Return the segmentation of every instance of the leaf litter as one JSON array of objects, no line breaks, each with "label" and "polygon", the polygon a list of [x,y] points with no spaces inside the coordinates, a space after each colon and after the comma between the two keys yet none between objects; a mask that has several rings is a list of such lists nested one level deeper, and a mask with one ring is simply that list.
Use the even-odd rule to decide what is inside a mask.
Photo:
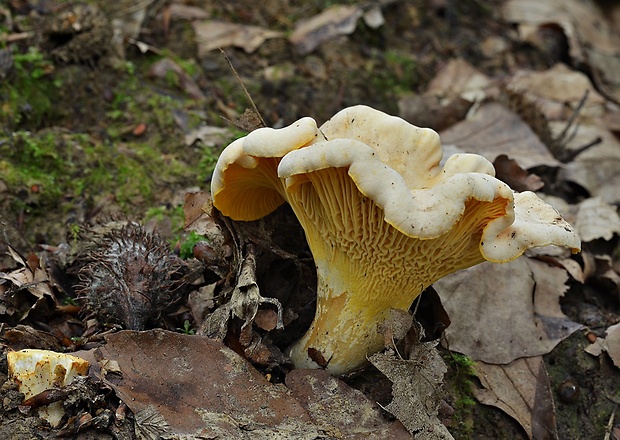
[{"label": "leaf litter", "polygon": [[[520,23],[520,38],[543,28],[541,21],[556,19],[567,36],[572,59],[593,66],[595,86],[572,68],[559,64],[541,72],[520,70],[505,77],[506,88],[526,94],[540,108],[544,121],[557,136],[566,126],[585,90],[590,92],[579,114],[575,135],[560,147],[575,150],[599,137],[603,140],[564,165],[552,155],[547,141],[522,112],[507,103],[507,94],[497,79],[482,74],[462,60],[448,60],[428,90],[425,99],[447,112],[442,119],[442,139],[452,141],[456,151],[482,152],[494,160],[499,174],[518,181],[524,189],[548,191],[568,198],[585,246],[583,256],[576,259],[550,251],[500,266],[479,266],[435,285],[453,324],[445,333],[450,348],[477,359],[476,367],[483,388],[473,391],[481,402],[499,407],[520,423],[529,438],[556,438],[553,395],[542,357],[583,327],[560,308],[574,284],[615,286],[618,293],[617,206],[620,196],[617,181],[617,127],[608,124],[619,114],[607,95],[615,96],[617,85],[609,74],[615,55],[605,52],[617,36],[605,26],[596,30],[591,25],[597,20],[607,20],[595,9],[583,12],[577,2],[551,2],[542,10],[529,2],[507,2],[503,12],[507,18]],[[403,428],[431,438],[451,438],[437,418],[442,377],[447,370],[431,341],[415,345],[406,361],[390,349],[370,359],[385,375],[381,383],[392,390],[392,400],[383,407],[399,420],[390,419],[382,409],[344,382],[318,371],[289,371],[280,349],[304,331],[303,317],[312,313],[312,265],[307,255],[294,253],[277,241],[277,228],[259,222],[244,231],[220,218],[204,215],[209,196],[194,194],[186,197],[187,225],[210,239],[195,246],[195,255],[206,267],[202,286],[194,292],[195,305],[184,312],[198,323],[214,320],[220,342],[201,336],[189,336],[157,330],[99,335],[107,344],[81,353],[96,360],[92,375],[120,396],[115,408],[119,422],[125,403],[135,415],[136,431],[145,439],[168,433],[205,429],[199,435],[256,438],[278,435],[278,431],[305,438],[404,435]],[[26,258],[13,254],[18,269],[3,270],[1,286],[3,321],[32,323],[58,304],[59,285],[35,256]],[[267,41],[285,34],[262,27],[209,21],[199,10],[184,10],[173,2],[175,17],[191,19],[201,57],[221,46],[237,46],[251,55]],[[357,31],[361,16],[367,26],[389,26],[378,8],[352,7],[343,11],[328,10],[289,41],[299,53],[315,52]],[[75,351],[78,325],[58,336],[18,323],[2,333],[4,343],[14,348],[23,344]],[[609,356],[618,368],[618,324],[595,330],[599,335],[588,351],[597,356]],[[185,92],[203,100],[197,88],[174,63],[155,65],[154,76],[177,75]],[[163,390],[176,404],[178,396],[192,396],[196,387],[204,387],[190,407],[207,409],[193,412],[181,405],[182,417],[160,397]],[[579,185],[567,193],[540,184],[551,169],[559,169],[558,181]],[[400,99],[400,113],[414,124],[426,107],[411,112],[413,100]],[[267,405],[285,405],[284,419],[253,405],[259,395]],[[193,133],[190,143],[220,135],[207,129]],[[362,414],[367,422],[353,427],[350,420]],[[224,393],[213,395],[211,386],[219,387],[229,384]],[[308,282],[293,285],[291,271]],[[292,299],[284,293],[292,285],[298,295]],[[586,20],[576,22],[574,10],[582,11]],[[296,387],[310,396],[289,396]],[[84,345],[99,343],[96,336]],[[596,85],[607,93],[595,93]],[[291,223],[284,215],[280,224]]]}]

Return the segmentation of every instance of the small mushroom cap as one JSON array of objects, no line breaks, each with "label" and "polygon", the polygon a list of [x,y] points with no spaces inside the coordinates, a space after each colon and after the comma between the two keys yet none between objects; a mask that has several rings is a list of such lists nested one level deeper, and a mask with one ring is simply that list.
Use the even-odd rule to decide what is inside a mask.
[{"label": "small mushroom cap", "polygon": [[[8,375],[19,383],[19,391],[28,399],[50,388],[67,386],[77,375],[87,375],[89,367],[89,362],[79,357],[45,350],[28,349],[19,351],[7,353]],[[47,421],[54,427],[58,426],[64,414],[62,402],[56,402],[39,409],[39,416]]]},{"label": "small mushroom cap", "polygon": [[213,203],[223,214],[235,220],[249,221],[258,219],[270,213],[286,201],[282,191],[282,186],[277,177],[277,167],[280,158],[290,151],[310,144],[317,139],[323,139],[314,120],[306,117],[283,129],[261,128],[251,132],[248,136],[238,139],[225,148],[218,160],[212,177],[211,188]]}]

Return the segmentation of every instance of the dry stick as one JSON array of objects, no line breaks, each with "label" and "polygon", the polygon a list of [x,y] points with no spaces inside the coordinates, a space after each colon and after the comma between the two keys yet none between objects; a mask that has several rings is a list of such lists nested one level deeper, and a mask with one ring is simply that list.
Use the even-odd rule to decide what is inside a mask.
[{"label": "dry stick", "polygon": [[248,98],[255,112],[260,120],[262,125],[265,127],[266,125],[260,113],[251,96],[247,90],[244,84],[239,75],[225,51],[220,47],[219,49],[225,58],[231,70],[236,78],[240,84],[244,92]]},{"label": "dry stick", "polygon": [[574,159],[578,155],[590,148],[602,142],[602,138],[599,136],[588,143],[574,150],[570,151],[566,150],[566,145],[575,138],[579,125],[575,122],[577,117],[583,108],[589,94],[589,90],[586,90],[583,96],[576,107],[562,132],[553,140],[554,146],[552,153],[562,162],[566,163]]},{"label": "dry stick", "polygon": [[569,129],[573,126],[577,117],[581,111],[586,101],[589,94],[589,90],[586,90],[572,114],[563,130],[556,139],[557,142],[567,142],[571,140],[574,136],[574,131],[570,136],[568,133]]},{"label": "dry stick", "polygon": [[35,36],[35,32],[22,32],[20,33],[16,33],[5,35],[0,35],[0,42],[3,42],[10,43],[22,40],[31,38]]},{"label": "dry stick", "polygon": [[615,407],[610,416],[608,423],[606,427],[606,432],[604,438],[604,440],[610,440],[611,437],[611,433],[613,429],[615,416],[616,409]]}]

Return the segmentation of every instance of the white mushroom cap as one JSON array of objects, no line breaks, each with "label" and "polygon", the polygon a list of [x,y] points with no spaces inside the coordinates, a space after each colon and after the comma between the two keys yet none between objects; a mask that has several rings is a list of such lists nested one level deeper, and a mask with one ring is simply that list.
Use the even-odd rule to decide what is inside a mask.
[{"label": "white mushroom cap", "polygon": [[[506,184],[495,178],[492,164],[480,156],[468,154],[453,155],[440,167],[442,153],[437,134],[433,130],[415,127],[400,119],[364,106],[355,106],[338,113],[312,135],[310,119],[280,130],[260,129],[228,147],[243,153],[235,153],[237,167],[228,179],[231,160],[226,159],[213,186],[214,206],[235,219],[248,220],[263,211],[261,199],[269,188],[291,205],[303,227],[317,267],[317,309],[314,322],[304,337],[291,348],[290,356],[297,367],[318,367],[317,356],[327,362],[327,369],[335,373],[351,371],[365,362],[366,357],[382,348],[383,340],[377,328],[388,316],[390,308],[408,310],[416,296],[436,280],[452,272],[487,260],[501,262],[513,260],[530,247],[556,244],[579,250],[580,242],[576,232],[555,211],[532,193],[515,194]],[[245,167],[237,164],[250,163],[249,156],[259,164]],[[287,149],[287,136],[292,140]]]}]

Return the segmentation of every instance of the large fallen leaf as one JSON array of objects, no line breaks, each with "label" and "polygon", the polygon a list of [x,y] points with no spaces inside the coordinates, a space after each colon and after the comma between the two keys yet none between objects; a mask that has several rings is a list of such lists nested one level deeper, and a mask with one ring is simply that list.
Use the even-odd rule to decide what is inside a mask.
[{"label": "large fallen leaf", "polygon": [[198,46],[198,52],[199,56],[204,56],[209,52],[215,49],[232,46],[241,48],[248,53],[252,53],[262,45],[265,40],[283,36],[281,32],[266,29],[256,26],[230,23],[212,20],[196,21],[192,22]]},{"label": "large fallen leaf", "polygon": [[[586,2],[579,0],[549,0],[542,2],[538,0],[509,0],[502,8],[503,15],[506,20],[520,24],[522,37],[527,40],[528,33],[536,32],[538,26],[547,26],[551,23],[560,26],[567,37],[569,46],[569,53],[575,65],[584,64],[589,65],[595,73],[599,88],[607,89],[608,93],[614,96],[616,100],[620,99],[620,53],[618,49],[620,45],[620,34],[617,29],[618,23],[611,22],[609,18],[614,16],[609,10],[605,11],[596,3]],[[610,2],[610,9],[619,6]]]},{"label": "large fallen leaf", "polygon": [[617,211],[616,207],[605,202],[599,197],[592,197],[580,203],[575,226],[583,242],[589,242],[601,238],[605,240],[611,240],[615,233],[620,235],[620,216]]},{"label": "large fallen leaf", "polygon": [[225,143],[225,141],[230,139],[231,133],[229,129],[221,127],[205,125],[202,125],[186,134],[185,139],[185,146],[192,146],[195,142],[200,141],[205,147],[213,147],[217,145],[221,145]]},{"label": "large fallen leaf", "polygon": [[355,30],[359,19],[363,17],[367,25],[372,28],[378,28],[384,24],[384,19],[381,10],[381,6],[394,2],[394,0],[382,0],[374,4],[370,3],[361,6],[357,5],[337,5],[327,8],[319,14],[310,18],[299,21],[289,39],[299,54],[304,55],[313,51],[323,44],[339,36],[352,34]]},{"label": "large fallen leaf", "polygon": [[474,359],[494,364],[507,364],[519,358],[536,356],[548,353],[560,342],[582,326],[578,323],[572,322],[562,313],[559,301],[567,289],[566,283],[568,276],[564,269],[550,266],[539,261],[522,257],[512,262],[503,264],[484,263],[448,276],[435,283],[434,287],[441,298],[442,302],[452,321],[451,326],[445,331],[447,343],[450,349],[467,355]]},{"label": "large fallen leaf", "polygon": [[416,344],[410,354],[410,361],[399,358],[391,351],[376,354],[370,357],[370,362],[393,382],[392,389],[393,400],[384,408],[397,417],[414,436],[416,440],[447,440],[453,438],[447,429],[439,420],[437,416],[440,399],[440,387],[447,368],[441,357],[436,350],[434,342]]},{"label": "large fallen leaf", "polygon": [[543,360],[541,356],[518,359],[507,365],[495,365],[477,362],[475,368],[481,383],[484,389],[474,389],[474,395],[481,403],[497,407],[515,419],[523,428],[530,439],[558,439],[555,418],[555,410],[549,380]]},{"label": "large fallen leaf", "polygon": [[482,155],[492,162],[497,156],[504,154],[517,161],[521,167],[528,169],[539,165],[556,166],[561,165],[551,154],[547,148],[525,122],[516,114],[498,102],[491,102],[481,106],[472,117],[457,124],[440,133],[443,144],[452,144],[464,151]]},{"label": "large fallen leaf", "polygon": [[286,375],[286,385],[297,399],[308,412],[317,426],[322,430],[335,438],[360,439],[374,438],[379,439],[403,439],[412,438],[403,425],[398,421],[388,421],[384,418],[378,405],[370,400],[359,391],[352,388],[323,370],[294,370]]},{"label": "large fallen leaf", "polygon": [[[75,354],[91,362],[91,373],[111,386],[119,397],[135,414],[138,430],[146,438],[171,438],[175,436],[188,436],[195,438],[266,439],[318,439],[319,432],[306,411],[290,394],[285,387],[271,384],[243,358],[218,341],[199,336],[191,336],[160,330],[142,332],[123,331],[106,337],[106,344],[99,348]],[[120,374],[101,370],[112,361],[116,362],[114,370],[120,370]]]},{"label": "large fallen leaf", "polygon": [[571,69],[564,64],[557,64],[545,71],[519,70],[509,79],[506,85],[509,89],[522,92],[535,101],[549,120],[567,120],[578,105],[587,92],[587,97],[580,110],[580,116],[599,117],[604,113],[606,100],[598,93],[588,77],[583,73]]},{"label": "large fallen leaf", "polygon": [[432,128],[439,132],[463,120],[474,103],[484,99],[492,85],[491,80],[463,59],[457,58],[450,61],[439,70],[423,94],[412,94],[401,98],[398,103],[399,114],[402,118],[415,125]]},{"label": "large fallen leaf", "polygon": [[356,27],[358,19],[363,16],[363,11],[360,7],[344,5],[336,5],[315,16],[297,23],[294,31],[289,38],[289,39],[299,53],[303,55],[310,53],[325,42],[341,35],[347,35],[353,33]]},{"label": "large fallen leaf", "polygon": [[[585,74],[573,70],[562,64],[558,64],[547,70],[539,72],[524,70],[518,71],[507,83],[507,88],[521,92],[538,105],[548,120],[552,135],[555,139],[562,139],[562,150],[575,153],[587,146],[591,146],[581,153],[560,170],[559,180],[568,180],[579,184],[589,191],[591,195],[600,195],[609,203],[620,202],[620,143],[615,135],[605,126],[606,122],[615,113],[608,113],[610,108],[603,96],[596,92],[595,87]],[[578,116],[575,123],[567,129],[568,120],[578,108]],[[580,102],[587,92],[587,98],[579,108]]]}]

